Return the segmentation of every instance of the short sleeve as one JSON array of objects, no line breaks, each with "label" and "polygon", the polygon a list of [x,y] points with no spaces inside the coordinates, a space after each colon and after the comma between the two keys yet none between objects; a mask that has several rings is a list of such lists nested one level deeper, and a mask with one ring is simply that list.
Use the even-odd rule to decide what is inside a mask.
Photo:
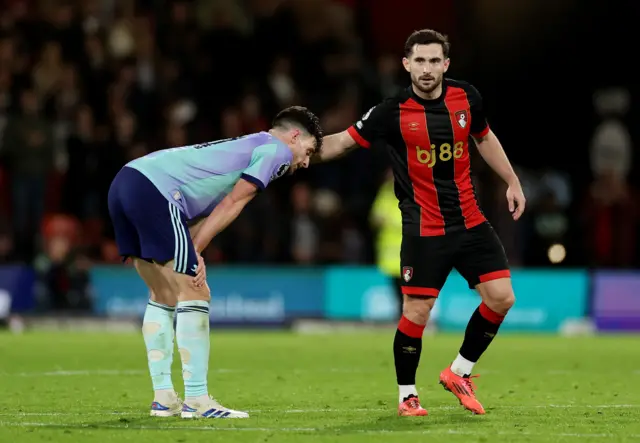
[{"label": "short sleeve", "polygon": [[291,165],[292,157],[292,153],[287,148],[274,143],[259,146],[254,149],[249,166],[245,169],[241,175],[242,178],[254,184],[261,190],[265,189],[270,182],[285,175]]},{"label": "short sleeve", "polygon": [[489,131],[489,127],[483,105],[483,100],[478,90],[469,84],[469,89],[467,92],[470,105],[471,121],[471,126],[470,131],[471,135],[477,138],[484,137]]},{"label": "short sleeve", "polygon": [[367,113],[364,114],[360,120],[346,130],[361,147],[368,148],[377,140],[384,140],[387,136],[389,126],[392,119],[392,105],[390,101],[385,101],[370,109]]}]

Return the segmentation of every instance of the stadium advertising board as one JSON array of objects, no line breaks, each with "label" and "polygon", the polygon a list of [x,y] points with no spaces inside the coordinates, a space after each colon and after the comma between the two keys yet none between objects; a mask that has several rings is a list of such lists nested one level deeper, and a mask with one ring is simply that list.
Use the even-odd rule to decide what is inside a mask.
[{"label": "stadium advertising board", "polygon": [[631,272],[613,271],[601,271],[593,273],[593,306],[592,315],[598,329],[602,331],[640,331],[640,274]]},{"label": "stadium advertising board", "polygon": [[[210,311],[212,326],[279,326],[294,318],[318,318],[324,315],[324,286],[323,273],[318,270],[275,268],[213,268],[208,271],[207,280],[212,292]],[[142,317],[148,298],[148,290],[132,268],[118,267],[95,267],[91,273],[96,312],[101,315],[117,317]]]},{"label": "stadium advertising board", "polygon": [[17,313],[27,312],[33,308],[35,304],[34,292],[35,286],[35,273],[30,267],[19,265],[9,265],[0,267],[0,318],[4,318],[8,315],[9,311]]},{"label": "stadium advertising board", "polygon": [[331,319],[342,320],[389,321],[394,321],[398,318],[399,310],[394,289],[389,279],[373,267],[336,267],[327,269],[326,278],[326,316]]},{"label": "stadium advertising board", "polygon": [[[568,320],[583,318],[587,312],[588,276],[587,271],[513,270],[512,275],[517,301],[502,326],[503,330],[531,332],[555,332]],[[396,320],[398,315],[392,286],[389,281],[374,268],[335,268],[328,271],[327,280],[327,316],[332,319],[351,320]],[[465,280],[454,271],[441,292],[431,318],[442,331],[463,331],[480,300],[476,292],[469,289]]]},{"label": "stadium advertising board", "polygon": [[[586,316],[589,285],[589,277],[587,271],[577,270],[512,270],[512,279],[516,297],[516,303],[510,311],[502,326],[500,331],[547,332],[557,332],[566,321],[581,319]],[[439,329],[445,331],[464,331],[471,315],[479,304],[480,300],[476,292],[469,289],[465,280],[458,273],[452,273],[440,294],[433,316]]]}]

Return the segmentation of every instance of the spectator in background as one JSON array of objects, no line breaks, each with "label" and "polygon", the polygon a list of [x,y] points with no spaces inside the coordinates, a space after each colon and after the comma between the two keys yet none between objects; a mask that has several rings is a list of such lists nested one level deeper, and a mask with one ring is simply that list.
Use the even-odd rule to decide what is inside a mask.
[{"label": "spectator in background", "polygon": [[241,114],[241,119],[243,123],[243,133],[254,133],[269,130],[269,123],[262,113],[262,105],[258,96],[252,93],[249,93],[244,96],[241,101],[241,106],[240,110]]},{"label": "spectator in background", "polygon": [[63,75],[64,68],[62,58],[62,50],[60,44],[54,41],[50,41],[45,44],[43,49],[40,54],[39,60],[36,64],[33,70],[33,74],[32,78],[35,91],[41,97],[45,98],[50,98],[54,95],[57,88]]},{"label": "spectator in background", "polygon": [[[12,77],[10,71],[3,67],[3,63],[0,59],[0,152],[2,151],[4,138],[3,134],[7,124],[9,111],[13,100],[11,91],[12,83]],[[2,44],[0,40],[0,48]],[[0,53],[1,55],[1,48]]]},{"label": "spectator in background", "polygon": [[640,227],[640,196],[628,183],[624,178],[612,171],[608,171],[599,175],[590,188],[583,207],[583,220],[586,236],[587,251],[590,265],[602,267],[630,267],[637,263],[637,238]]},{"label": "spectator in background", "polygon": [[235,107],[231,107],[224,110],[222,114],[221,123],[221,134],[223,139],[237,137],[243,134],[242,129],[243,124],[240,111]]},{"label": "spectator in background", "polygon": [[295,82],[292,76],[292,70],[291,61],[288,57],[278,56],[274,62],[270,72],[267,77],[267,90],[266,94],[271,101],[272,112],[276,112],[275,110],[284,108],[292,105],[299,101],[297,89]]},{"label": "spectator in background", "polygon": [[316,239],[316,244],[319,245],[317,262],[321,264],[333,264],[345,262],[345,254],[347,245],[345,243],[345,234],[344,229],[350,229],[349,213],[339,195],[331,190],[325,189],[319,189],[314,192],[312,200],[313,213],[317,216],[316,223],[319,235]]},{"label": "spectator in background", "polygon": [[58,84],[51,99],[51,106],[58,122],[65,127],[61,132],[65,139],[68,132],[68,127],[75,119],[75,113],[82,97],[82,92],[78,77],[77,71],[74,65],[69,64],[63,67],[62,73]]},{"label": "spectator in background", "polygon": [[401,288],[403,283],[400,266],[400,252],[402,240],[402,217],[395,194],[393,173],[390,168],[386,172],[384,181],[380,187],[374,201],[369,220],[376,235],[376,252],[377,264],[380,271],[391,279],[396,290],[399,309],[398,313],[402,311],[403,299]]},{"label": "spectator in background", "polygon": [[627,180],[632,162],[633,147],[628,129],[622,121],[622,116],[629,110],[630,100],[628,90],[612,88],[600,91],[594,95],[594,107],[603,120],[596,128],[591,146],[591,164],[594,180],[586,196],[583,208],[583,226],[585,227],[587,248],[590,264],[594,266],[611,267],[628,267],[637,263],[637,239],[640,226],[640,196]]},{"label": "spectator in background", "polygon": [[[263,130],[277,110],[296,103],[316,109],[327,134],[338,132],[404,83],[398,54],[387,52],[390,46],[369,44],[375,40],[360,21],[372,13],[371,2],[344,0],[250,0],[213,0],[158,2],[121,2],[89,0],[80,2],[8,2],[0,9],[0,178],[0,213],[22,239],[32,239],[43,209],[45,185],[48,191],[47,212],[66,211],[92,226],[92,238],[111,228],[103,219],[110,180],[126,161],[157,149],[231,137]],[[213,262],[250,261],[254,263],[278,261],[307,263],[374,262],[369,211],[387,161],[385,150],[358,150],[345,159],[311,168],[300,177],[306,183],[291,190],[292,181],[284,180],[266,192],[245,216],[265,221],[265,227],[247,229],[241,219],[203,254]],[[546,249],[538,239],[536,227],[553,225],[549,221],[568,218],[571,227],[578,217],[551,192],[539,203],[521,223],[514,224],[504,206],[504,190],[484,177],[478,189],[482,200],[495,200],[496,205],[482,205],[501,237],[512,264],[547,264]],[[590,151],[595,178],[605,166],[629,172],[633,145],[623,120],[632,103],[628,91],[609,89],[596,94],[595,103],[602,120]],[[611,212],[613,238],[630,226],[619,227],[616,213],[623,213],[627,200],[617,197],[615,204],[589,194],[584,213],[601,214],[583,225],[590,230],[585,242],[595,251],[594,240],[610,230],[599,221]],[[594,182],[595,196],[613,187],[613,195],[627,195],[632,207],[635,196],[626,181],[600,177]],[[39,101],[38,112],[30,117],[21,111],[23,91]],[[94,244],[106,262],[115,259],[108,239],[96,238]],[[559,238],[572,237],[577,244],[584,241],[573,228]],[[531,170],[532,188],[540,188],[540,173]],[[16,248],[26,257],[31,253],[15,238]],[[601,257],[618,255],[613,249],[591,262],[609,262]],[[474,165],[474,173],[482,173],[483,161]],[[371,29],[387,42],[386,31]],[[62,181],[62,198],[58,198],[57,181]],[[29,118],[29,131],[18,130]],[[0,236],[11,236],[13,230],[8,228]],[[584,187],[574,192],[585,196]],[[13,193],[13,208],[7,203]],[[293,214],[291,225],[285,215]]]},{"label": "spectator in background", "polygon": [[14,244],[13,235],[11,229],[11,224],[6,220],[0,218],[0,264],[8,264],[14,261]]},{"label": "spectator in background", "polygon": [[317,216],[312,209],[312,203],[313,195],[312,191],[307,183],[300,182],[293,186],[291,196],[293,211],[290,221],[290,251],[293,261],[298,264],[308,265],[316,263],[319,257],[319,230]]},{"label": "spectator in background", "polygon": [[106,147],[98,141],[93,113],[88,105],[79,106],[76,116],[75,123],[67,142],[67,148],[68,168],[63,189],[63,207],[68,213],[75,214],[82,219],[99,216],[101,212],[100,208],[102,196],[102,184],[107,178],[103,172],[104,165],[108,163]]},{"label": "spectator in background", "polygon": [[381,99],[395,95],[401,88],[400,65],[396,57],[391,54],[384,54],[378,58],[377,67],[378,79],[377,79],[379,95]]},{"label": "spectator in background", "polygon": [[84,84],[89,86],[84,91],[86,101],[91,107],[97,120],[102,120],[107,117],[108,106],[107,105],[107,92],[109,88],[109,83],[110,73],[107,66],[107,55],[104,43],[98,35],[87,35],[84,41],[84,52],[82,60],[79,62],[78,67],[84,80]]},{"label": "spectator in background", "polygon": [[596,128],[591,142],[590,153],[591,167],[594,177],[598,178],[604,174],[612,173],[616,176],[627,178],[632,164],[632,155],[633,147],[629,131],[621,118],[628,112],[630,104],[629,91],[622,89],[605,89],[597,92],[594,96],[594,106],[597,113],[602,119]]},{"label": "spectator in background", "polygon": [[52,124],[41,114],[41,106],[40,99],[35,90],[29,89],[22,92],[20,99],[20,113],[10,119],[5,130],[3,146],[11,176],[12,204],[13,211],[14,231],[18,239],[19,251],[23,251],[29,256],[34,246],[33,239],[38,229],[44,213],[46,183],[53,166],[54,141]]},{"label": "spectator in background", "polygon": [[89,259],[79,251],[73,249],[74,236],[73,232],[77,230],[74,219],[61,216],[53,219],[49,226],[52,231],[46,237],[44,249],[36,258],[34,265],[36,273],[36,293],[37,309],[42,312],[47,311],[68,311],[90,312],[91,304],[88,289],[88,272],[90,265]]}]

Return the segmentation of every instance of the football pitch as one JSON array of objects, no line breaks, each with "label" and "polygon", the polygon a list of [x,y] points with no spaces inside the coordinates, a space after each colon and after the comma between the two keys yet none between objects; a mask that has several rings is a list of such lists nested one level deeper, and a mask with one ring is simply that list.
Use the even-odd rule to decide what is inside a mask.
[{"label": "football pitch", "polygon": [[[487,410],[486,416],[474,416],[461,408],[454,397],[438,385],[438,374],[456,354],[461,336],[445,335],[425,337],[418,383],[423,406],[429,410],[429,417],[397,418],[397,395],[391,349],[393,332],[357,332],[308,335],[285,332],[213,332],[209,384],[211,394],[227,407],[250,411],[251,418],[244,420],[192,420],[152,418],[148,416],[152,396],[141,335],[132,334],[52,333],[0,334],[0,442],[206,442],[271,442],[302,443],[339,442],[350,443],[426,441],[431,442],[640,442],[640,337],[605,337],[499,336],[478,366],[478,395]],[[174,383],[179,392],[183,392],[178,359],[174,364]]]}]

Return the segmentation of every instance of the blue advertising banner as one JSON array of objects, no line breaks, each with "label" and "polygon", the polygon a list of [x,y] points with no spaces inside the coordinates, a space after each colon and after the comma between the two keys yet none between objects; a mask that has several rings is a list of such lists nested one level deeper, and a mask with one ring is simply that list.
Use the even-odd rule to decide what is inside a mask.
[{"label": "blue advertising banner", "polygon": [[0,311],[8,311],[10,306],[11,312],[20,313],[29,311],[34,307],[35,303],[34,293],[35,273],[30,267],[21,265],[8,265],[0,267]]},{"label": "blue advertising banner", "polygon": [[[212,290],[211,319],[213,326],[279,326],[298,318],[323,318],[339,320],[395,321],[399,315],[395,292],[391,281],[374,267],[333,267],[322,269],[284,268],[260,268],[231,267],[227,268],[213,268],[208,271],[208,283]],[[588,272],[583,270],[512,270],[512,277],[517,301],[503,324],[503,330],[530,332],[535,331],[557,332],[567,320],[580,319],[586,315],[589,285]],[[143,315],[148,297],[146,287],[131,267],[115,266],[93,268],[91,275],[97,313],[102,315],[139,317]],[[478,295],[468,287],[464,279],[454,271],[449,278],[440,295],[432,316],[438,327],[444,331],[463,331],[471,315],[480,302]]]},{"label": "blue advertising banner", "polygon": [[[323,272],[319,270],[292,268],[212,268],[208,271],[207,280],[212,292],[210,311],[212,325],[238,326],[257,325],[281,325],[294,318],[321,318],[324,314],[324,299],[325,289]],[[140,278],[132,268],[120,266],[112,267],[95,267],[91,272],[96,311],[100,315],[127,317],[139,317],[143,315],[148,298],[148,290]]]},{"label": "blue advertising banner", "polygon": [[331,319],[344,320],[395,321],[399,314],[399,306],[392,283],[388,277],[379,272],[377,268],[371,267],[337,267],[326,270],[326,316]]},{"label": "blue advertising banner", "polygon": [[[557,332],[566,320],[580,319],[586,316],[589,285],[588,272],[581,270],[512,270],[512,279],[517,302],[506,317],[501,329],[505,331],[542,332]],[[450,276],[440,294],[432,317],[441,331],[462,331],[466,328],[469,318],[480,303],[480,299],[476,292],[469,289],[467,283],[458,273],[454,272]]]},{"label": "blue advertising banner", "polygon": [[602,331],[640,331],[640,273],[617,271],[601,271],[593,274],[593,316],[597,328]]}]

